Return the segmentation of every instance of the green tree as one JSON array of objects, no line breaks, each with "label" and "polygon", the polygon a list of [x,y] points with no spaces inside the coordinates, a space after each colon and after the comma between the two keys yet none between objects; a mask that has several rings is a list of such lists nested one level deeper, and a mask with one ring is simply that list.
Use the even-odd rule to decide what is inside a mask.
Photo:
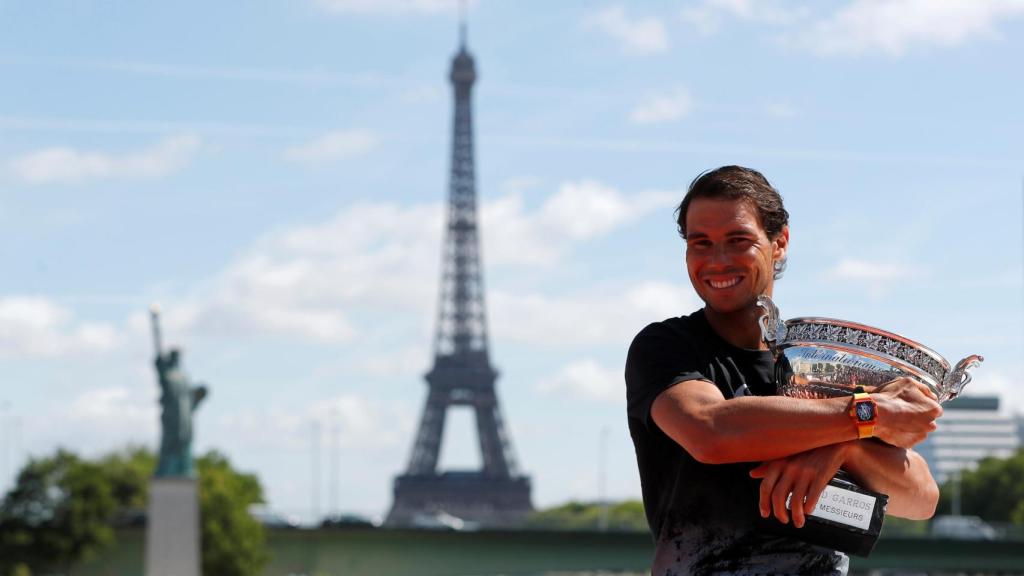
[{"label": "green tree", "polygon": [[[537,511],[531,514],[526,523],[528,528],[553,530],[590,531],[601,529],[602,505],[598,503],[588,503],[572,501],[562,505]],[[642,503],[636,500],[627,500],[608,505],[607,518],[607,529],[619,531],[643,531],[648,529]]]},{"label": "green tree", "polygon": [[[988,458],[981,460],[975,470],[962,472],[960,480],[961,504],[961,513],[968,515],[976,515],[987,521],[1024,524],[1024,449],[1019,449],[1014,455],[1006,459]],[[949,514],[952,510],[952,501],[955,488],[955,479],[942,485],[938,514]]]},{"label": "green tree", "polygon": [[0,504],[0,572],[5,574],[23,572],[26,568],[35,572],[64,570],[100,551],[114,539],[110,520],[116,505],[110,486],[98,465],[81,459],[66,450],[59,450],[53,457],[31,460],[19,473],[15,485]]},{"label": "green tree", "polygon": [[[0,575],[61,572],[97,553],[114,540],[113,524],[142,516],[146,508],[148,485],[156,466],[156,459],[152,452],[140,447],[131,447],[90,462],[61,449],[52,457],[30,461],[19,474],[17,483],[0,504]],[[221,576],[248,576],[259,574],[268,559],[263,526],[247,512],[250,507],[263,501],[262,487],[256,477],[233,469],[225,456],[212,451],[198,459],[203,573]]]},{"label": "green tree", "polygon": [[264,501],[260,483],[254,475],[237,472],[231,466],[226,457],[212,450],[198,460],[200,504],[202,523],[202,569],[204,574],[215,574],[219,576],[248,576],[261,573],[262,567],[270,559],[266,549],[263,526],[249,512],[249,508]]},{"label": "green tree", "polygon": [[144,512],[147,504],[148,482],[152,476],[156,466],[156,459],[153,453],[144,447],[138,446],[131,446],[120,451],[111,453],[101,458],[98,463],[110,484],[112,492],[120,512]]}]

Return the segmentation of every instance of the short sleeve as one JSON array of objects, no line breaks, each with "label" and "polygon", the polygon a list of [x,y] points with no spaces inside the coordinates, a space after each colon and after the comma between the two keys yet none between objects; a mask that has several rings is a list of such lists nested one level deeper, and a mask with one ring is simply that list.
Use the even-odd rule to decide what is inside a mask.
[{"label": "short sleeve", "polygon": [[650,410],[654,400],[660,393],[674,385],[689,380],[709,380],[708,376],[702,373],[700,362],[700,355],[693,343],[662,322],[648,325],[633,340],[627,356],[625,375],[627,394],[627,409],[628,417],[642,422],[645,428],[650,429]]}]

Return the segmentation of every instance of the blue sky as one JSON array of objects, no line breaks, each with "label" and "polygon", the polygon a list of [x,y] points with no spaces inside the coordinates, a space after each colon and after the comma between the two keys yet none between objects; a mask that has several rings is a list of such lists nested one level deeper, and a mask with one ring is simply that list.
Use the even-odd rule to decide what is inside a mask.
[{"label": "blue sky", "polygon": [[[157,444],[157,395],[146,309],[157,300],[165,309],[165,339],[183,346],[186,370],[213,389],[197,420],[197,449],[218,448],[263,480],[272,508],[300,516],[337,509],[380,515],[389,504],[391,477],[405,468],[425,392],[436,304],[451,115],[447,69],[457,44],[456,2],[433,0],[297,0],[253,3],[0,3],[0,324],[0,486],[28,455],[47,454],[60,444],[92,455],[130,443]],[[1024,2],[991,0],[592,2],[479,2],[469,3],[469,43],[480,73],[474,96],[477,164],[492,355],[503,407],[520,464],[533,477],[535,502],[542,505],[597,497],[601,430],[607,430],[607,496],[640,497],[624,413],[621,371],[628,342],[646,323],[695,310],[671,213],[690,180],[702,170],[733,162],[761,169],[783,194],[792,217],[789,270],[775,290],[783,316],[826,315],[879,326],[926,343],[952,361],[975,352],[986,356],[971,389],[1002,394],[1007,411],[1024,411],[1019,375],[1023,367],[1024,84],[1018,71],[1024,48]],[[469,413],[454,412],[441,463],[455,469],[476,464]]]}]

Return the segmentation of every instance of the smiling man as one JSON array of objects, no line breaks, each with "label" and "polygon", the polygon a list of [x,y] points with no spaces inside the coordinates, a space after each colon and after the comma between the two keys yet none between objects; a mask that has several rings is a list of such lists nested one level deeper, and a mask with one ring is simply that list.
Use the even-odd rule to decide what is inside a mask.
[{"label": "smiling man", "polygon": [[[803,399],[774,396],[773,362],[760,337],[758,296],[773,294],[774,283],[784,271],[789,243],[788,214],[778,193],[759,171],[728,165],[701,175],[692,183],[678,210],[678,229],[686,244],[686,263],[691,283],[706,306],[691,314],[651,324],[636,336],[627,355],[626,374],[629,427],[636,451],[646,515],[657,545],[652,571],[655,576],[693,574],[846,574],[848,559],[844,554],[757,529],[757,514],[801,527],[829,479],[842,467],[864,487],[889,495],[888,514],[909,518],[924,519],[933,515],[939,492],[924,460],[910,449],[933,431],[941,409],[927,386],[909,379],[898,379],[880,387],[868,397],[875,408],[873,438],[866,437],[864,424],[850,415],[853,398]],[[786,509],[788,497],[805,505]]]}]

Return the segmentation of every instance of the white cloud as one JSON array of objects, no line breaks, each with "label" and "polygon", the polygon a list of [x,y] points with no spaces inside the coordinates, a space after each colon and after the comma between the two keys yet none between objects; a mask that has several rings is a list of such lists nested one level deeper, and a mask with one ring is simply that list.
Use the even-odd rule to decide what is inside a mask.
[{"label": "white cloud", "polygon": [[734,17],[745,20],[755,20],[760,22],[781,23],[791,22],[807,14],[803,8],[788,3],[775,0],[705,0],[703,4],[709,8],[717,9]]},{"label": "white cloud", "polygon": [[787,102],[773,102],[765,105],[764,110],[767,115],[774,118],[785,119],[793,118],[800,115],[800,110],[793,105]]},{"label": "white cloud", "polygon": [[701,305],[689,284],[677,285],[660,282],[644,282],[631,286],[588,293],[576,293],[560,296],[511,293],[500,290],[492,290],[489,296],[489,304],[493,320],[492,327],[494,334],[501,338],[548,346],[575,346],[599,343],[619,343],[625,345],[631,337],[653,319],[663,319],[691,312]]},{"label": "white cloud", "polygon": [[435,84],[421,85],[412,87],[402,91],[401,97],[404,102],[415,104],[438,104],[446,101],[446,95],[445,91],[442,87]]},{"label": "white cloud", "polygon": [[28,184],[73,183],[99,179],[120,178],[158,178],[179,170],[189,163],[201,147],[201,140],[195,135],[180,135],[169,137],[142,151],[120,155],[78,150],[73,148],[63,147],[46,148],[8,161],[8,170],[18,179]]},{"label": "white cloud", "polygon": [[898,56],[916,48],[959,46],[975,38],[993,38],[998,36],[997,24],[1000,20],[1024,15],[1024,3],[1019,0],[852,0],[828,16],[814,19],[809,5],[767,0],[702,0],[680,9],[679,18],[703,35],[716,34],[729,20],[771,25],[780,30],[779,38],[783,44],[799,47],[821,55],[856,55],[876,53]]},{"label": "white cloud", "polygon": [[596,28],[616,40],[624,51],[637,54],[658,53],[667,51],[669,46],[668,34],[663,23],[658,18],[652,17],[630,19],[622,6],[611,6],[589,15],[584,20],[584,25],[590,28]]},{"label": "white cloud", "polygon": [[919,271],[913,267],[895,263],[880,262],[850,259],[843,259],[826,273],[832,279],[872,282],[879,281],[892,281],[901,280],[919,275]]},{"label": "white cloud", "polygon": [[585,359],[572,362],[550,378],[543,380],[537,385],[537,389],[545,394],[559,395],[563,394],[571,397],[585,400],[611,404],[624,405],[625,401],[625,388],[622,368],[608,369],[592,359]]},{"label": "white cloud", "polygon": [[1024,15],[1024,2],[1017,0],[856,0],[831,16],[805,28],[792,39],[794,43],[821,55],[857,55],[880,52],[892,56],[899,56],[915,48],[950,47],[961,45],[974,38],[992,38],[997,36],[996,23],[1002,19]]},{"label": "white cloud", "polygon": [[786,3],[769,0],[705,0],[682,8],[679,13],[679,18],[702,35],[710,35],[716,33],[727,19],[733,19],[763,24],[782,25],[796,22],[807,16],[806,7],[795,7]]},{"label": "white cloud", "polygon": [[126,442],[151,443],[158,435],[159,408],[152,395],[153,388],[104,387],[85,391],[76,396],[67,408],[63,410],[63,421],[71,428],[87,432],[114,444],[110,447],[118,447]]},{"label": "white cloud", "polygon": [[[436,307],[443,225],[442,203],[410,206],[380,203],[352,205],[324,223],[281,230],[260,240],[206,284],[202,290],[178,302],[167,302],[169,331],[180,333],[192,330],[226,333],[261,333],[300,338],[320,343],[345,343],[362,334],[360,322],[374,315],[374,331],[393,331],[412,314],[416,322],[426,322]],[[575,247],[635,221],[656,209],[667,209],[677,202],[682,193],[650,191],[627,195],[596,181],[566,183],[534,209],[526,208],[521,194],[510,194],[481,205],[483,248],[486,269],[507,266],[543,267],[556,265]],[[419,355],[409,355],[399,364],[387,366],[368,358],[364,369],[373,372],[424,366]],[[545,305],[532,303],[528,297],[517,295],[509,306],[550,317]],[[132,322],[136,331],[146,330],[142,314]],[[582,319],[591,313],[574,306],[570,309]]]},{"label": "white cloud", "polygon": [[406,413],[404,406],[382,405],[364,397],[351,394],[342,394],[335,397],[316,401],[295,409],[276,406],[243,409],[225,414],[214,424],[220,434],[243,438],[258,438],[263,448],[306,449],[309,445],[311,426],[318,423],[320,446],[329,447],[334,434],[340,447],[353,448],[393,449],[405,446],[415,423]]},{"label": "white cloud", "polygon": [[362,368],[370,376],[380,378],[400,376],[407,377],[415,377],[423,374],[430,366],[430,356],[432,351],[425,339],[414,346],[403,347],[396,350],[390,350],[385,354],[377,356],[371,356],[363,359]]},{"label": "white cloud", "polygon": [[690,114],[694,106],[693,98],[684,87],[677,87],[667,93],[650,95],[640,102],[630,113],[629,117],[632,122],[640,124],[648,124],[674,122]]},{"label": "white cloud", "polygon": [[314,0],[314,5],[328,12],[335,13],[373,13],[377,12],[392,13],[431,13],[455,10],[459,4],[451,0]]},{"label": "white cloud", "polygon": [[347,158],[366,153],[376,147],[378,143],[377,135],[363,130],[352,130],[350,131],[336,131],[325,134],[305,144],[286,148],[284,155],[287,160],[300,162],[315,163],[323,163]]},{"label": "white cloud", "polygon": [[[334,398],[316,402],[308,410],[309,417],[329,424],[335,417],[340,431],[340,444],[344,446],[387,447],[405,446],[415,423],[406,418],[400,407],[392,406],[381,406],[362,397],[349,394],[344,394]],[[323,426],[322,431],[326,434],[330,433],[329,426]]]},{"label": "white cloud", "polygon": [[681,195],[675,192],[644,192],[628,196],[599,182],[586,180],[578,183],[566,183],[560,186],[559,191],[545,202],[538,216],[538,221],[550,230],[560,230],[569,240],[582,241],[606,234],[617,227],[635,220],[656,209],[673,205]]},{"label": "white cloud", "polygon": [[[192,293],[165,301],[164,332],[187,340],[197,333],[212,335],[262,334],[328,344],[349,343],[370,326],[379,333],[409,330],[408,319],[428,325],[436,306],[443,224],[442,203],[409,206],[381,203],[352,205],[323,223],[280,230],[261,239]],[[655,210],[671,208],[681,193],[650,191],[627,195],[597,181],[566,182],[534,209],[526,208],[521,194],[510,194],[481,205],[485,267],[546,267],[557,265],[576,247],[640,219]],[[643,285],[628,291],[555,298],[540,295],[495,293],[489,296],[500,334],[534,341],[607,341],[621,336],[652,315],[668,316],[680,313],[679,298],[672,288]],[[0,348],[3,354],[52,357],[69,354],[110,351],[122,343],[123,337],[113,325],[76,321],[71,311],[46,299],[29,296],[0,297]],[[412,350],[397,359],[364,359],[363,371],[379,375],[422,371],[428,359]],[[148,314],[141,311],[129,316],[125,329],[136,336],[149,334]],[[596,322],[589,318],[597,309],[612,311]]]},{"label": "white cloud", "polygon": [[[661,282],[649,282],[638,284],[625,292],[624,303],[633,310],[640,317],[647,319],[663,319],[691,312],[703,305],[694,292],[692,287],[687,280],[686,284],[678,285]],[[680,260],[680,266],[685,265]]]},{"label": "white cloud", "polygon": [[683,196],[681,192],[648,191],[628,195],[597,181],[566,182],[534,212],[527,211],[520,194],[510,194],[483,205],[482,212],[484,235],[484,249],[489,265],[501,265],[511,263],[546,266],[556,264],[572,246],[606,234],[616,228],[633,222],[655,210],[671,207]]},{"label": "white cloud", "polygon": [[[381,203],[353,205],[323,223],[280,230],[263,237],[197,291],[178,300],[166,302],[165,322],[169,333],[259,334],[297,338],[316,343],[343,343],[351,341],[358,333],[353,317],[371,310],[405,310],[418,312],[431,309],[435,299],[442,225],[440,204],[408,206]],[[130,322],[137,333],[146,330],[146,317],[140,313]]]},{"label": "white cloud", "polygon": [[16,357],[21,356],[53,357],[65,354],[92,353],[110,351],[118,342],[118,333],[111,325],[99,323],[75,322],[71,311],[46,298],[35,296],[0,296],[0,356]]},{"label": "white cloud", "polygon": [[303,338],[313,341],[333,343],[347,342],[357,334],[350,316],[370,307],[424,310],[432,306],[440,251],[441,212],[438,204],[402,207],[391,204],[360,204],[349,208],[323,224],[288,229],[264,238],[213,280],[211,288],[196,296],[192,305],[200,308],[190,314],[194,328],[232,333],[254,331]]},{"label": "white cloud", "polygon": [[882,296],[886,291],[908,280],[921,277],[925,272],[915,266],[892,262],[849,259],[842,259],[831,268],[825,271],[824,278],[828,281],[862,285],[869,295],[875,298]]},{"label": "white cloud", "polygon": [[688,6],[681,9],[679,13],[680,20],[688,25],[699,34],[703,36],[709,36],[714,34],[720,29],[722,22],[722,17],[717,11],[710,9],[706,6],[701,5],[699,6]]},{"label": "white cloud", "polygon": [[752,0],[705,0],[704,5],[707,7],[713,7],[732,14],[738,17],[749,18],[754,15],[757,4]]},{"label": "white cloud", "polygon": [[[1001,404],[1000,411],[1004,414],[1011,414],[1024,415],[1024,396],[1019,393],[1021,379],[1019,376],[993,370],[983,362],[981,366],[970,371],[972,379],[964,390],[964,395],[995,395],[1000,397]],[[951,364],[955,364],[958,358],[951,358]]]}]

